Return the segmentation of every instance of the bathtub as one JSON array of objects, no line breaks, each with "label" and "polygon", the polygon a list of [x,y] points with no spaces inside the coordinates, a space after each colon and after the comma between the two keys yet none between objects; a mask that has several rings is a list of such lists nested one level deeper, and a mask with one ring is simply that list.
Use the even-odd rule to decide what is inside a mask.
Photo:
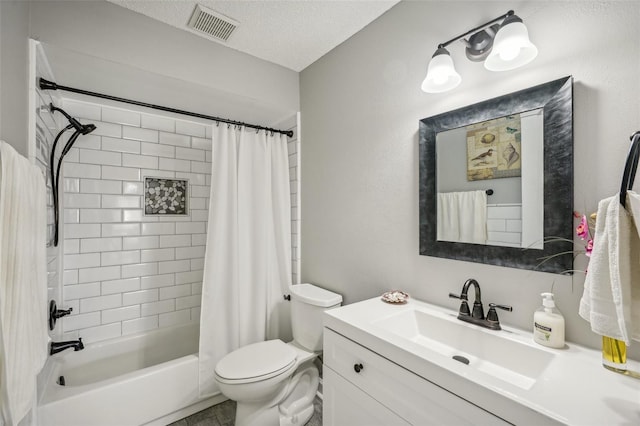
[{"label": "bathtub", "polygon": [[[69,349],[50,357],[38,379],[39,396],[37,418],[37,425],[42,426],[115,426],[164,425],[226,400],[222,393],[203,399],[198,397],[198,356],[199,324],[193,323],[86,345],[84,350],[76,352]],[[65,386],[60,385],[60,375],[64,377]]]}]

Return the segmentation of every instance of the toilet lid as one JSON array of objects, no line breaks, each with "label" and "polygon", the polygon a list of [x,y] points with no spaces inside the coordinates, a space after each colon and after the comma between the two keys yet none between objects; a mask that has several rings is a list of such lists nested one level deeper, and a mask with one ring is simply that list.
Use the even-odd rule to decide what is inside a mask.
[{"label": "toilet lid", "polygon": [[220,360],[216,366],[215,372],[218,377],[224,380],[242,381],[245,382],[256,381],[269,378],[279,374],[289,369],[295,363],[296,357],[296,351],[291,347],[280,340],[270,340],[244,346],[230,353]]}]

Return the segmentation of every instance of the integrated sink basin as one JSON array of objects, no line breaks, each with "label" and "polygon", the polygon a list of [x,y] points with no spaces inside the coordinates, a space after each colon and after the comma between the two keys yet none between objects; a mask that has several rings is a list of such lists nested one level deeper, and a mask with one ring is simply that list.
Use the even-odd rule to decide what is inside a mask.
[{"label": "integrated sink basin", "polygon": [[459,320],[450,314],[417,306],[373,321],[372,325],[383,329],[412,343],[444,356],[461,362],[461,368],[473,369],[526,390],[531,388],[553,360],[554,354],[524,342],[513,339],[508,330],[488,330]]}]

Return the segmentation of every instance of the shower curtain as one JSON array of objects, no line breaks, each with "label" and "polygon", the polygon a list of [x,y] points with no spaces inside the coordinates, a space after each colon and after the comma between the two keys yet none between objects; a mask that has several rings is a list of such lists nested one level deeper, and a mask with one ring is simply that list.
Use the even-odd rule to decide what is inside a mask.
[{"label": "shower curtain", "polygon": [[286,308],[283,296],[291,284],[291,230],[290,195],[287,140],[284,135],[220,124],[213,127],[213,164],[206,253],[205,258],[200,325],[199,362],[200,396],[206,396],[219,391],[214,379],[215,364],[226,354],[244,345],[279,337],[280,328],[285,317]]}]

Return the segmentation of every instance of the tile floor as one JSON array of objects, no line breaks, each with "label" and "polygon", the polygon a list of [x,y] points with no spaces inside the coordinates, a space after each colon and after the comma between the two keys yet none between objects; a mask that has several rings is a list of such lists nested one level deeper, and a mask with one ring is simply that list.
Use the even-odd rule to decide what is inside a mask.
[{"label": "tile floor", "polygon": [[[235,417],[236,405],[235,401],[229,400],[194,414],[171,424],[168,426],[234,426],[235,422]],[[322,401],[317,396],[314,401],[314,413],[305,426],[322,426]]]}]

